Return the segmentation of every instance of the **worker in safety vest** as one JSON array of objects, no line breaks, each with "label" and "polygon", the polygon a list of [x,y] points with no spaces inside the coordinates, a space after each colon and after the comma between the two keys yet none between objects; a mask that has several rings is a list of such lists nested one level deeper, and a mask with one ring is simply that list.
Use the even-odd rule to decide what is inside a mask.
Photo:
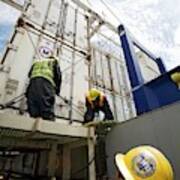
[{"label": "worker in safety vest", "polygon": [[55,94],[59,95],[60,91],[61,81],[61,72],[57,57],[51,55],[47,58],[36,60],[35,60],[32,66],[28,75],[30,79],[30,81],[26,94],[27,99],[28,111],[31,117],[38,118],[42,118],[48,120],[54,120],[54,112]]},{"label": "worker in safety vest", "polygon": [[85,123],[89,122],[93,120],[95,116],[95,113],[101,111],[103,112],[105,116],[104,115],[104,120],[113,120],[114,118],[108,102],[106,96],[100,91],[94,88],[93,88],[89,90],[86,95],[86,106],[87,110],[84,116],[84,123]]},{"label": "worker in safety vest", "polygon": [[117,175],[116,179],[119,180],[173,180],[173,171],[171,166],[168,160],[160,151],[153,147],[149,146],[140,146],[135,148],[134,148],[124,155],[122,154],[116,154],[115,159],[115,163],[118,170],[117,171]]}]

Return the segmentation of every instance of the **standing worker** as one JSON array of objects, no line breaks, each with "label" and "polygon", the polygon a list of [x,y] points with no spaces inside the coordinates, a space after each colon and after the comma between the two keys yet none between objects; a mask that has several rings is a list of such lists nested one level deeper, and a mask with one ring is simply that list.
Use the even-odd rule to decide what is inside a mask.
[{"label": "standing worker", "polygon": [[173,180],[173,171],[171,166],[168,160],[160,151],[153,147],[149,146],[140,146],[135,148],[134,148],[124,155],[119,153],[120,154],[116,154],[115,159],[116,166],[118,170],[116,180]]},{"label": "standing worker", "polygon": [[32,66],[28,75],[30,79],[30,81],[26,94],[27,99],[28,111],[31,117],[38,118],[40,118],[53,121],[54,119],[54,114],[55,94],[59,95],[60,91],[61,81],[61,72],[57,57],[51,55],[47,58],[43,58],[35,61]]},{"label": "standing worker", "polygon": [[87,122],[93,121],[94,117],[95,117],[95,113],[102,111],[104,114],[104,120],[113,120],[114,118],[111,110],[107,99],[105,95],[100,91],[94,88],[93,88],[89,90],[86,95],[86,106],[87,110],[84,116],[84,123],[89,123]]}]

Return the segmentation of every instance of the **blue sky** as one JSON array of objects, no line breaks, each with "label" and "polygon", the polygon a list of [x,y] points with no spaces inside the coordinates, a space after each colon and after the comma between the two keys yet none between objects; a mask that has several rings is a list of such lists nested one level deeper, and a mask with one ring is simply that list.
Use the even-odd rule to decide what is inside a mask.
[{"label": "blue sky", "polygon": [[[120,25],[120,20],[125,25],[126,25],[136,39],[142,43],[145,47],[153,52],[156,56],[160,56],[163,58],[164,62],[168,69],[180,64],[180,0],[104,0],[118,17],[118,21],[105,7],[100,0],[89,0],[93,9],[102,14],[112,23],[116,26]],[[19,12],[0,2],[0,53],[2,50],[2,48],[6,42],[18,16]],[[19,0],[19,2],[23,2],[23,0]]]},{"label": "blue sky", "polygon": [[0,53],[2,52],[4,47],[8,40],[9,36],[13,29],[17,19],[20,13],[14,9],[1,2],[0,3]]},{"label": "blue sky", "polygon": [[7,39],[7,36],[8,38],[10,34],[12,27],[11,29],[12,25],[10,24],[0,24],[0,53],[2,51]]}]

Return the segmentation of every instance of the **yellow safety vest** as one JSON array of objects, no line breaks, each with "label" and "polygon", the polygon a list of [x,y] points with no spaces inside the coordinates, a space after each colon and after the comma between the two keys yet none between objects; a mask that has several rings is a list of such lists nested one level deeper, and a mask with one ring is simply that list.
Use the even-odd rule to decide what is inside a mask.
[{"label": "yellow safety vest", "polygon": [[56,60],[50,59],[45,59],[41,60],[36,60],[33,65],[33,69],[30,77],[31,79],[34,78],[38,77],[42,77],[46,79],[55,87],[54,76],[53,70],[54,62]]}]

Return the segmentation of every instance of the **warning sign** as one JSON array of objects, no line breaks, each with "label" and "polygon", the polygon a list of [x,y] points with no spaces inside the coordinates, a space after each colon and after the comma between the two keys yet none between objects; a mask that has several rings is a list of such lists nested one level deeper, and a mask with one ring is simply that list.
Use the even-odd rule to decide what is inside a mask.
[{"label": "warning sign", "polygon": [[52,49],[48,47],[44,46],[40,46],[39,49],[39,53],[42,57],[47,58],[52,55]]}]

